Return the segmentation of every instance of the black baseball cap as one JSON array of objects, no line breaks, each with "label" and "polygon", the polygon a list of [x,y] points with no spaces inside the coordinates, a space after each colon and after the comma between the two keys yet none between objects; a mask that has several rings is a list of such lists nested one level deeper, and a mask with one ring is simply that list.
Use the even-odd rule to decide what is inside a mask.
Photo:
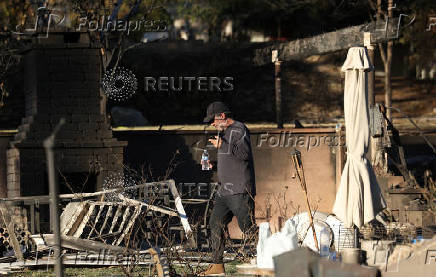
[{"label": "black baseball cap", "polygon": [[211,103],[207,108],[207,114],[203,121],[205,123],[210,123],[214,118],[214,117],[216,114],[230,112],[230,110],[226,104],[222,102],[218,101]]}]

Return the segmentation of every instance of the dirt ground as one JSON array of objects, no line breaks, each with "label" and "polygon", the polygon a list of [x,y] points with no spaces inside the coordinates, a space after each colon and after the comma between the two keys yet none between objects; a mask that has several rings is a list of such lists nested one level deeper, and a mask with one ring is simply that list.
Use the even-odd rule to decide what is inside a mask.
[{"label": "dirt ground", "polygon": [[[401,77],[394,77],[392,80],[392,91],[393,89],[392,98],[392,106],[398,108],[409,116],[414,117],[421,117],[436,116],[436,81],[415,81]],[[376,77],[376,102],[384,102],[384,79],[381,77]],[[404,116],[395,111],[393,113],[393,117],[402,117]]]}]

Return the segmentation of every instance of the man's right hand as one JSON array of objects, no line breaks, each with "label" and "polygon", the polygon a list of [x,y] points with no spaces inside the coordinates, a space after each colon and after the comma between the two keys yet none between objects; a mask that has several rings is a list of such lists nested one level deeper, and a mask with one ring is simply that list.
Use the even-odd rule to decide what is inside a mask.
[{"label": "man's right hand", "polygon": [[222,141],[220,137],[216,136],[213,137],[215,138],[210,138],[208,141],[213,144],[214,147],[216,148],[220,148],[221,144]]}]

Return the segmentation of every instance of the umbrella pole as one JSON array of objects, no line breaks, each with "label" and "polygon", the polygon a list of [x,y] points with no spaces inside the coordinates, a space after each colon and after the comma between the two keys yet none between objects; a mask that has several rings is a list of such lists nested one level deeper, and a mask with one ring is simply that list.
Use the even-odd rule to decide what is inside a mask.
[{"label": "umbrella pole", "polygon": [[305,195],[308,212],[309,217],[310,221],[310,227],[311,225],[315,245],[318,251],[320,251],[317,238],[315,229],[313,221],[313,218],[311,210],[307,192],[307,188],[305,180],[304,172],[302,163],[300,159],[300,152],[296,149],[292,154],[292,158],[295,169],[296,169],[298,178],[300,182],[300,185]]},{"label": "umbrella pole", "polygon": [[360,228],[356,227],[356,225],[353,225],[354,231],[354,248],[360,248],[359,241],[359,229]]}]

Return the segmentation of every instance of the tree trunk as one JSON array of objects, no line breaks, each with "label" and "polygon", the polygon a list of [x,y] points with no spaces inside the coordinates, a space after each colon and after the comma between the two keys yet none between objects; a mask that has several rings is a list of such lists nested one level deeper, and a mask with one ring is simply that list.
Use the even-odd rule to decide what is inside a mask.
[{"label": "tree trunk", "polygon": [[[392,105],[392,98],[391,77],[391,69],[392,55],[393,41],[387,42],[386,56],[386,60],[384,65],[385,73],[385,106],[387,107],[391,107]],[[393,17],[393,0],[388,0],[388,20],[391,20]],[[388,120],[392,122],[392,109],[388,108],[386,114]]]}]

